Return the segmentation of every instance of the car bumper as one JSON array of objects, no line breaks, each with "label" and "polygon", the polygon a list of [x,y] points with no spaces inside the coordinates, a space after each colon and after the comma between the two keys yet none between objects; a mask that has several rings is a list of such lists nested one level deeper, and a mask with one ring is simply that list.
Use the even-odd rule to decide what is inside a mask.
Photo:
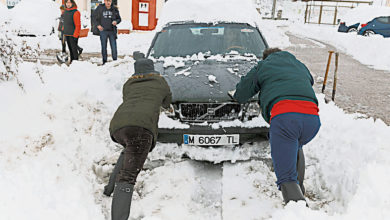
[{"label": "car bumper", "polygon": [[183,144],[183,134],[202,135],[219,135],[240,134],[240,144],[249,143],[257,141],[262,141],[267,139],[269,127],[257,127],[253,128],[237,127],[229,127],[214,129],[208,126],[191,126],[190,128],[184,129],[180,129],[176,128],[172,129],[166,128],[159,128],[158,131],[159,132],[157,141],[161,143],[172,143]]}]

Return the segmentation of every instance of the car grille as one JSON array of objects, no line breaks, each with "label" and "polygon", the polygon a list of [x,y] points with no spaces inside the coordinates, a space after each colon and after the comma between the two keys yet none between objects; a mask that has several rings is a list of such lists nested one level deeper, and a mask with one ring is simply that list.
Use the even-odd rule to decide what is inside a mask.
[{"label": "car grille", "polygon": [[179,106],[181,120],[188,122],[216,122],[224,120],[233,120],[238,118],[241,109],[241,105],[237,103],[181,103]]}]

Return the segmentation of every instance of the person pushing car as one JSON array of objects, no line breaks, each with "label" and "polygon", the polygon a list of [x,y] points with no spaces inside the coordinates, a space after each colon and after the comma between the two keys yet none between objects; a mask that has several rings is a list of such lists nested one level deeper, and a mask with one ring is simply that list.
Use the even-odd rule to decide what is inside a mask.
[{"label": "person pushing car", "polygon": [[154,148],[157,138],[158,124],[161,107],[169,108],[172,99],[172,95],[169,87],[166,81],[158,72],[154,70],[154,65],[152,60],[143,58],[143,54],[135,52],[133,56],[136,61],[134,64],[135,72],[127,81],[123,87],[123,101],[115,113],[110,123],[109,132],[113,141],[122,145],[124,149],[118,161],[110,178],[111,183],[115,182],[115,189],[112,183],[105,187],[104,194],[109,197],[114,189],[111,213],[112,220],[127,220],[130,214],[130,208],[134,187],[137,177],[143,166],[149,152]]},{"label": "person pushing car", "polygon": [[305,190],[303,185],[305,164],[302,147],[313,139],[318,132],[321,125],[319,115],[318,101],[313,88],[313,78],[308,68],[293,55],[286,51],[282,51],[276,47],[263,51],[263,59],[244,76],[236,86],[236,90],[228,92],[229,96],[240,103],[245,103],[251,98],[258,93],[263,118],[270,124],[269,133],[269,139],[271,147],[271,154],[275,172],[277,179],[276,183],[278,187],[282,192],[283,199],[286,204],[291,201],[305,200],[304,194]]}]

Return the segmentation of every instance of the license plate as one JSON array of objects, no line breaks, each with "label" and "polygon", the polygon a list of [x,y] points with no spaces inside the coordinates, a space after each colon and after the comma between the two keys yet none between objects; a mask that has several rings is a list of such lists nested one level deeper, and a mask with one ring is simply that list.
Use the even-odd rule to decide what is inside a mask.
[{"label": "license plate", "polygon": [[183,136],[184,144],[187,145],[224,145],[239,144],[239,134],[223,135],[196,135],[184,134]]}]

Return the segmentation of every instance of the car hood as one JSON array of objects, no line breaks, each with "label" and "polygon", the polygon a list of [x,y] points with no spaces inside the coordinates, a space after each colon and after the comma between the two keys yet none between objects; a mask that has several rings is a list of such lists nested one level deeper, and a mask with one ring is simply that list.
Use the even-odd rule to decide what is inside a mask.
[{"label": "car hood", "polygon": [[208,60],[202,61],[187,61],[184,66],[178,68],[172,67],[174,66],[164,67],[163,61],[158,61],[155,64],[155,69],[160,72],[163,77],[165,78],[169,85],[172,93],[172,103],[183,102],[224,102],[231,101],[231,98],[227,95],[227,91],[235,89],[236,85],[240,80],[240,77],[246,74],[252,67],[256,65],[257,61],[255,60],[250,61],[246,60],[231,60],[226,61]]}]

